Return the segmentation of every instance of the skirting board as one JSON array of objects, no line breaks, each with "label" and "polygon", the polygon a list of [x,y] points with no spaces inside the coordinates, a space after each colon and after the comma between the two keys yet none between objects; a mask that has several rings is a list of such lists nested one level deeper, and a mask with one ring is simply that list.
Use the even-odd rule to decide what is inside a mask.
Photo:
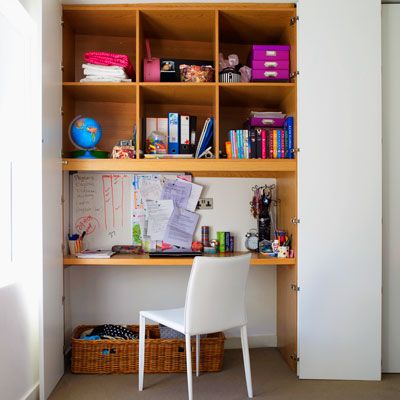
[{"label": "skirting board", "polygon": [[39,383],[37,383],[33,388],[28,391],[22,396],[21,400],[39,400]]},{"label": "skirting board", "polygon": [[[277,335],[254,335],[254,336],[248,336],[249,348],[270,347],[277,347]],[[240,337],[227,337],[225,343],[225,349],[241,349],[241,341]]]}]

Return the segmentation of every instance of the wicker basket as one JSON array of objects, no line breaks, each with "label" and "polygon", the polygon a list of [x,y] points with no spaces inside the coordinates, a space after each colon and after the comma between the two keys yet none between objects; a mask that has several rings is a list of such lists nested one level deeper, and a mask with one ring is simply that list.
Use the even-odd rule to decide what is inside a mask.
[{"label": "wicker basket", "polygon": [[[84,331],[96,327],[92,325],[83,325],[76,328],[73,333],[71,343],[72,349],[71,372],[76,373],[99,374],[128,373],[138,373],[138,340],[84,340],[79,337]],[[160,339],[159,325],[146,325],[145,361],[145,373],[163,373],[186,372],[185,339]],[[225,338],[223,332],[210,334],[205,338],[201,338],[200,351],[200,372],[216,372],[222,370]],[[195,340],[192,339],[192,368],[195,369]],[[134,332],[139,333],[139,325],[129,325],[128,328]]]}]

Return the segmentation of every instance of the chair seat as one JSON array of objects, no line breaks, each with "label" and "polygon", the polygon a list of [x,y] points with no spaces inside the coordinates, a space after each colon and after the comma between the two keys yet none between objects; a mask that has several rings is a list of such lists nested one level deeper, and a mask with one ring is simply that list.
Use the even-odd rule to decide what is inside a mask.
[{"label": "chair seat", "polygon": [[175,308],[177,309],[172,309],[149,311],[141,311],[140,315],[146,318],[154,321],[164,325],[177,331],[184,334],[184,308]]}]

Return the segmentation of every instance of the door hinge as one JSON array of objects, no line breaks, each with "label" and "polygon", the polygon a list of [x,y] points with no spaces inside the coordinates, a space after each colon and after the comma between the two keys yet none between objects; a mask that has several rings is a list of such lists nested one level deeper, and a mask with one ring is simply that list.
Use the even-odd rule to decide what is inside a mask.
[{"label": "door hinge", "polygon": [[64,26],[64,22],[61,18],[60,23],[61,24],[59,25]]},{"label": "door hinge", "polygon": [[300,219],[296,217],[292,217],[294,218],[291,218],[291,223],[294,224],[298,224],[300,223]]},{"label": "door hinge", "polygon": [[60,108],[60,113],[63,117],[64,114],[64,111],[62,105]]},{"label": "door hinge", "polygon": [[61,61],[60,64],[60,70],[63,71],[64,69],[63,61]]},{"label": "door hinge", "polygon": [[299,71],[293,71],[295,72],[291,72],[290,75],[290,79],[294,78],[298,76],[299,76],[300,72],[299,74]]},{"label": "door hinge", "polygon": [[291,17],[290,20],[290,26],[292,26],[298,22],[299,20],[299,16],[294,16],[296,17]]},{"label": "door hinge", "polygon": [[62,296],[62,305],[65,305],[65,298],[66,300],[65,296]]},{"label": "door hinge", "polygon": [[289,356],[291,360],[295,360],[293,361],[298,362],[300,361],[300,359],[297,355],[296,353],[291,353],[293,354],[289,354],[291,355]]},{"label": "door hinge", "polygon": [[61,203],[62,205],[65,201],[65,199],[63,195],[61,197]]},{"label": "door hinge", "polygon": [[291,290],[296,291],[300,291],[300,287],[295,284],[291,284],[291,286],[290,284]]}]

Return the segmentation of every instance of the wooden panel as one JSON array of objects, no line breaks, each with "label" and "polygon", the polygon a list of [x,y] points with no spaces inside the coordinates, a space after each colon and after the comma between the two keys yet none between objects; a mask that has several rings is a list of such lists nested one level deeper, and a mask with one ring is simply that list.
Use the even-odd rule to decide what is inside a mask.
[{"label": "wooden panel", "polygon": [[220,11],[220,22],[219,26],[220,36],[220,42],[225,43],[263,44],[288,44],[281,42],[283,31],[290,27],[290,18],[295,15],[295,9],[282,9],[271,11],[236,10],[228,11]]},{"label": "wooden panel", "polygon": [[136,83],[109,83],[87,82],[68,82],[63,84],[64,92],[75,100],[87,101],[104,102],[127,103],[136,103]]},{"label": "wooden panel", "polygon": [[112,36],[118,36],[122,37],[126,36],[130,36],[134,37],[136,32],[136,10],[127,8],[101,10],[95,7],[77,8],[69,8],[64,6],[63,17],[65,22],[71,25],[74,32],[78,34]]},{"label": "wooden panel", "polygon": [[211,43],[213,40],[215,26],[214,23],[214,11],[192,10],[181,9],[177,10],[165,10],[145,11],[141,12],[141,19],[140,23],[143,24],[144,34],[146,38],[167,38],[173,40],[186,41],[207,42]]},{"label": "wooden panel", "polygon": [[103,51],[128,55],[133,65],[135,65],[135,52],[136,40],[134,34],[130,37],[126,36],[107,36],[103,34],[101,35],[83,35],[77,34],[75,37],[75,81],[78,81],[84,77],[82,67],[84,53],[91,51]]},{"label": "wooden panel", "polygon": [[176,9],[183,10],[181,9],[189,10],[187,9],[212,10],[216,9],[225,10],[252,10],[256,11],[263,10],[279,11],[280,10],[293,9],[297,6],[293,3],[216,3],[186,3],[153,3],[119,4],[86,5],[63,4],[63,10],[73,11],[88,10],[96,10],[103,11],[112,10],[123,11],[139,9],[144,10],[172,10]]},{"label": "wooden panel", "polygon": [[[133,136],[133,131],[136,118],[135,119],[136,113],[135,105],[131,103],[95,102],[83,101],[75,101],[75,110],[74,115],[79,115],[91,117],[98,121],[102,128],[102,138],[98,146],[99,149],[108,151],[110,152],[117,141],[123,139],[131,139]],[[64,118],[65,122],[64,127],[64,138],[69,138],[68,137],[68,130],[69,122]],[[64,151],[70,151],[74,149],[72,144],[66,139]]]},{"label": "wooden panel", "polygon": [[213,173],[244,173],[255,174],[259,173],[292,172],[296,171],[296,160],[262,160],[254,159],[250,160],[234,159],[229,160],[225,159],[194,159],[186,160],[182,159],[168,160],[156,159],[134,160],[92,159],[63,159],[63,170],[76,171],[139,171],[180,172],[178,171]]},{"label": "wooden panel", "polygon": [[[80,259],[74,256],[69,255],[64,257],[64,266],[95,265],[118,266],[191,266],[193,262],[193,258],[151,258],[146,254],[142,255],[116,255],[108,259]],[[295,263],[295,259],[281,259],[264,257],[258,254],[252,254],[251,265],[269,265],[273,266],[277,265],[281,266]],[[238,255],[246,253],[244,252],[237,252],[231,253],[212,255],[207,257],[229,257],[233,255]]]},{"label": "wooden panel", "polygon": [[63,81],[72,81],[75,79],[74,75],[75,63],[74,65],[75,55],[75,38],[74,33],[70,25],[67,21],[64,21],[62,32],[63,41],[62,58],[63,72],[62,77]]},{"label": "wooden panel", "polygon": [[215,83],[169,83],[141,83],[143,98],[145,103],[170,104],[179,104],[202,105],[212,106],[214,102],[214,97]]}]

